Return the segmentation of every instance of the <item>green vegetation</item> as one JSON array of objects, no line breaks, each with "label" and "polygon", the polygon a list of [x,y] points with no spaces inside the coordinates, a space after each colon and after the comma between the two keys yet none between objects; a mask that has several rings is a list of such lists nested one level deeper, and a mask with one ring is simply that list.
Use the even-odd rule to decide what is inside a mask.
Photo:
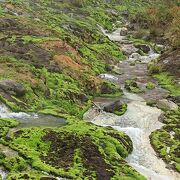
[{"label": "green vegetation", "polygon": [[150,74],[156,74],[161,72],[162,70],[162,69],[158,63],[158,59],[154,59],[156,60],[152,60],[148,65],[148,70]]},{"label": "green vegetation", "polygon": [[123,115],[127,110],[127,104],[123,103],[121,109],[121,111],[114,111],[113,113],[119,116]]},{"label": "green vegetation", "polygon": [[5,118],[0,118],[0,140],[1,142],[1,138],[5,136],[6,136],[7,132],[8,134],[9,128],[15,127],[19,124],[18,123],[15,119]]},{"label": "green vegetation", "polygon": [[[120,177],[132,179],[143,179],[143,177],[141,176],[132,169],[127,164],[122,158],[126,157],[132,150],[132,143],[127,135],[121,132],[117,132],[111,128],[104,128],[96,126],[90,123],[85,123],[84,121],[80,121],[73,118],[68,118],[69,125],[62,128],[46,129],[36,128],[32,128],[22,129],[16,132],[11,135],[12,140],[9,142],[9,146],[17,151],[31,163],[32,167],[46,172],[50,172],[58,176],[70,178],[80,178],[84,177],[88,178],[90,177],[97,178],[101,178],[105,173],[107,177],[115,177],[119,178]],[[67,147],[63,150],[64,145]],[[123,161],[123,164],[118,162]]]},{"label": "green vegetation", "polygon": [[157,78],[161,86],[166,89],[169,90],[170,94],[170,95],[175,96],[180,96],[180,86],[176,83],[174,82],[173,78],[174,77],[165,72],[161,72],[163,73],[155,74],[154,77]]},{"label": "green vegetation", "polygon": [[129,79],[131,80],[126,80],[125,83],[125,88],[129,91],[135,93],[141,93],[144,91],[142,90],[138,87],[138,86],[136,82],[136,79]]},{"label": "green vegetation", "polygon": [[141,7],[131,15],[131,19],[134,23],[134,21],[138,23],[142,29],[143,30],[139,30],[138,37],[138,38],[142,38],[145,34],[145,31],[149,30],[149,34],[152,39],[154,40],[158,37],[162,37],[162,36],[168,39],[170,44],[175,47],[179,47],[179,39],[180,27],[176,25],[179,24],[180,15],[179,6],[180,5],[178,0],[168,1],[170,0],[158,0],[156,1],[149,1],[149,3],[144,3],[144,6],[142,2],[138,1],[138,4],[142,6]]},{"label": "green vegetation", "polygon": [[179,152],[178,154],[180,144],[179,139],[180,134],[179,125],[180,109],[172,111],[166,111],[164,120],[162,121],[166,124],[161,130],[157,130],[155,131],[150,135],[151,143],[159,155],[169,164],[171,164],[171,167],[175,169],[179,172],[180,172],[180,163]]},{"label": "green vegetation", "polygon": [[146,84],[146,88],[150,90],[154,89],[155,88],[155,84],[151,82],[149,82]]},{"label": "green vegetation", "polygon": [[21,172],[22,173],[13,172],[8,174],[7,180],[11,180],[15,179],[20,180],[28,179],[33,180],[39,180],[51,178],[51,180],[56,180],[56,178],[50,177],[46,176],[48,175],[43,175],[43,173],[38,171],[33,170],[35,171]]}]

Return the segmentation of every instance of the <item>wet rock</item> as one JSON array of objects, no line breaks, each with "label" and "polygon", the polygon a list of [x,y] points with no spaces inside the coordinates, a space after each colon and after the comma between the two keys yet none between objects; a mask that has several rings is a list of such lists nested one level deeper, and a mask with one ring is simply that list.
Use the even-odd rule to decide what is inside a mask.
[{"label": "wet rock", "polygon": [[140,60],[141,59],[141,55],[138,53],[134,53],[130,55],[129,60]]},{"label": "wet rock", "polygon": [[115,101],[111,103],[104,106],[103,110],[107,112],[112,113],[115,111],[120,111],[122,109],[122,105],[124,105],[119,101],[121,100],[116,100],[118,101]]},{"label": "wet rock", "polygon": [[24,95],[25,95],[25,89],[22,84],[19,83],[15,81],[11,80],[2,80],[4,81],[0,81],[0,89],[4,90],[6,93],[20,97]]},{"label": "wet rock", "polygon": [[144,44],[139,44],[134,47],[138,48],[144,52],[144,53],[148,53],[151,49],[148,45]]},{"label": "wet rock", "polygon": [[163,109],[167,109],[174,110],[178,109],[178,105],[171,101],[166,99],[160,99],[162,100],[158,100],[157,105],[157,107],[161,109],[162,108]]},{"label": "wet rock", "polygon": [[128,29],[124,27],[123,27],[120,32],[121,37],[122,36],[126,36],[128,33]]},{"label": "wet rock", "polygon": [[134,45],[130,44],[125,44],[122,46],[122,50],[125,55],[131,55],[132,53],[136,53],[138,50]]}]

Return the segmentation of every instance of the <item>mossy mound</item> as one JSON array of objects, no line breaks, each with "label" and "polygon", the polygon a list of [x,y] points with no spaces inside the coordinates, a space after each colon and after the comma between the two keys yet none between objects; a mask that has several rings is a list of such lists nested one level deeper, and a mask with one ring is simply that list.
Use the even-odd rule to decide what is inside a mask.
[{"label": "mossy mound", "polygon": [[18,125],[18,123],[15,119],[9,118],[0,118],[0,138],[4,137],[8,133],[9,129],[10,128],[14,127]]},{"label": "mossy mound", "polygon": [[76,179],[77,178],[108,179],[124,178],[135,179],[142,179],[144,178],[140,175],[133,169],[123,160],[132,150],[132,143],[129,137],[123,133],[116,131],[111,128],[104,128],[96,126],[90,123],[86,123],[83,121],[73,119],[69,119],[69,125],[62,128],[49,128],[45,129],[37,128],[32,128],[22,129],[12,134],[11,139],[9,142],[9,146],[17,151],[31,163],[32,167],[59,176]]},{"label": "mossy mound", "polygon": [[149,82],[146,84],[146,88],[150,90],[154,89],[155,88],[155,84],[151,82]]},{"label": "mossy mound", "polygon": [[8,180],[26,180],[24,179],[29,180],[57,180],[57,178],[45,175],[44,176],[42,172],[34,171],[26,171],[28,172],[16,173],[18,172],[10,173],[8,174],[7,179]]},{"label": "mossy mound", "polygon": [[136,82],[136,79],[129,79],[131,80],[126,80],[125,83],[125,88],[129,91],[135,93],[143,93],[144,91],[140,89],[140,88]]},{"label": "mossy mound", "polygon": [[180,126],[179,122],[180,112],[180,108],[179,110],[171,111],[167,111],[164,118],[163,122],[167,124],[161,129],[155,131],[150,135],[151,143],[160,157],[162,157],[169,165],[169,167],[174,169],[180,172],[180,167],[179,148],[180,144],[179,140],[180,136],[180,129],[179,131]]}]

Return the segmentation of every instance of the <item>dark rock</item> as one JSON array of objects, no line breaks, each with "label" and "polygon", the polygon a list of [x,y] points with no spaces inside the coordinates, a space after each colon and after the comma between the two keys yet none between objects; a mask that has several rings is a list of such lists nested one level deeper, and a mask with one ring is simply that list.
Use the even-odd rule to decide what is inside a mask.
[{"label": "dark rock", "polygon": [[84,94],[83,93],[78,95],[78,100],[79,98],[81,102],[84,103],[88,101],[88,97]]},{"label": "dark rock", "polygon": [[129,81],[125,83],[125,87],[127,90],[131,90],[131,86],[132,87],[138,88],[138,86],[136,82],[132,80],[130,81]]},{"label": "dark rock", "polygon": [[44,94],[46,98],[47,96],[47,98],[50,97],[50,91],[51,90],[47,89]]},{"label": "dark rock", "polygon": [[125,18],[129,17],[129,12],[130,11],[126,10],[122,12],[122,16],[127,17]]},{"label": "dark rock", "polygon": [[60,72],[61,71],[58,65],[51,65],[47,68],[49,72]]},{"label": "dark rock", "polygon": [[180,96],[170,96],[169,95],[168,100],[174,101],[173,102],[180,105]]},{"label": "dark rock", "polygon": [[122,108],[122,102],[121,104],[120,100],[117,100],[113,102],[109,104],[107,104],[106,107],[105,105],[103,110],[107,112],[113,113],[115,111],[120,111]]},{"label": "dark rock", "polygon": [[19,83],[15,81],[11,80],[2,80],[4,81],[0,81],[0,89],[4,90],[6,93],[17,96],[17,97],[21,97],[21,96],[25,95],[25,89],[22,84]]},{"label": "dark rock", "polygon": [[139,50],[141,50],[145,53],[147,53],[151,50],[149,46],[145,44],[139,44],[134,47],[141,49]]},{"label": "dark rock", "polygon": [[127,28],[129,29],[127,30],[134,31],[139,29],[139,25],[136,23],[131,23],[127,25],[129,26]]}]

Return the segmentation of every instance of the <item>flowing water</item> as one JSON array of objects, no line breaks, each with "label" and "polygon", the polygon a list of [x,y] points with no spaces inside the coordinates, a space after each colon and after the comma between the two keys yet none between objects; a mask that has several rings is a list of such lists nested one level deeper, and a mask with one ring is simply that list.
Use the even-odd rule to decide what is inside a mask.
[{"label": "flowing water", "polygon": [[0,117],[5,118],[16,118],[19,123],[19,124],[15,129],[30,127],[58,127],[66,125],[65,120],[64,118],[54,117],[56,116],[42,114],[30,113],[19,112],[17,113],[13,112],[3,104],[1,102],[0,107]]},{"label": "flowing water", "polygon": [[[119,99],[125,101],[127,104],[127,110],[125,114],[121,116],[117,116],[113,114],[104,112],[104,111],[99,112],[93,107],[87,112],[84,115],[84,119],[92,122],[95,124],[103,126],[112,126],[115,130],[123,131],[128,134],[131,139],[133,143],[133,151],[126,159],[129,164],[142,174],[149,180],[180,180],[180,175],[172,170],[169,170],[166,166],[165,162],[159,158],[157,156],[150,143],[149,136],[154,130],[159,129],[164,125],[158,120],[163,111],[155,107],[151,107],[146,104],[146,100],[149,99],[155,100],[160,99],[165,96],[167,92],[163,89],[159,87],[157,82],[151,77],[149,75],[147,71],[147,63],[153,59],[157,58],[160,55],[156,53],[151,49],[147,55],[143,56],[138,55],[140,59],[140,63],[136,64],[135,66],[131,66],[130,63],[133,60],[131,55],[127,60],[122,62],[118,65],[121,70],[121,75],[104,74],[100,75],[101,78],[109,80],[115,82],[121,86],[125,95]],[[145,83],[150,82],[154,82],[156,86],[155,89],[150,91],[146,89],[144,93],[140,95],[135,94],[127,92],[123,87],[124,81],[133,77],[137,77],[137,83],[144,91]],[[121,28],[110,34],[109,34],[104,30],[101,31],[113,41],[117,41],[123,43],[122,40],[127,38],[120,35]],[[110,100],[104,99],[95,99],[94,102],[100,107]]]}]

